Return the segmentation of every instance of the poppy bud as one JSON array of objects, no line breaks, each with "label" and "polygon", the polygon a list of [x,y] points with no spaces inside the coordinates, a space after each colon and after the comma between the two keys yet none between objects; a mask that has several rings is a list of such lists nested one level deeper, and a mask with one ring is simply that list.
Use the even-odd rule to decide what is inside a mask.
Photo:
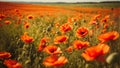
[{"label": "poppy bud", "polygon": [[116,53],[118,52],[113,52],[115,53],[111,53],[106,59],[106,62],[109,64],[114,63],[119,61],[119,58],[120,54]]}]

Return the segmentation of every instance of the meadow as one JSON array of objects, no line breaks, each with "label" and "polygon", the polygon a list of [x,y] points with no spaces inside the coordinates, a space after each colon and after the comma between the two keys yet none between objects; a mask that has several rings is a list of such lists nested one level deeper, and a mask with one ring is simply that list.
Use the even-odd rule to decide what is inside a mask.
[{"label": "meadow", "polygon": [[88,4],[32,4],[18,3],[0,2],[0,68],[120,68],[120,35],[120,8],[119,3],[110,3]]}]

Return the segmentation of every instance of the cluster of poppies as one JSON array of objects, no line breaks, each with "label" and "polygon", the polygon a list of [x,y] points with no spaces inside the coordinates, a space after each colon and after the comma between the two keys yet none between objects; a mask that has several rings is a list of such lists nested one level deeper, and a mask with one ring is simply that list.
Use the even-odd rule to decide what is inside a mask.
[{"label": "cluster of poppies", "polygon": [[[110,46],[106,43],[111,40],[115,40],[119,38],[119,33],[116,31],[107,31],[108,26],[114,24],[112,23],[108,23],[108,21],[110,17],[109,15],[106,16],[100,21],[99,21],[99,20],[101,16],[99,13],[98,15],[94,16],[91,20],[88,25],[91,27],[94,27],[95,25],[95,28],[103,27],[103,31],[102,29],[100,36],[99,34],[97,38],[100,42],[96,45],[90,45],[89,41],[87,41],[79,40],[85,38],[87,35],[91,37],[92,37],[94,33],[95,35],[94,30],[96,29],[90,29],[86,27],[82,26],[81,26],[76,29],[74,38],[79,38],[72,41],[73,42],[67,43],[71,46],[69,46],[65,49],[65,53],[66,51],[72,53],[74,49],[75,50],[79,50],[84,49],[83,53],[81,55],[86,61],[90,61],[97,60],[106,62],[103,56],[107,54],[110,50]],[[56,28],[59,28],[59,30],[61,33],[61,35],[58,35],[51,39],[48,37],[46,37],[46,36],[41,39],[38,47],[38,52],[44,52],[50,55],[44,58],[46,59],[43,60],[43,64],[48,67],[49,66],[62,66],[67,63],[68,63],[68,59],[63,55],[61,54],[63,53],[62,49],[58,46],[56,45],[66,44],[68,40],[70,40],[66,33],[70,32],[73,28],[74,29],[73,25],[75,24],[72,24],[77,22],[77,18],[68,18],[67,23],[65,23],[61,25],[59,23],[55,23]],[[2,60],[4,65],[5,65],[9,68],[22,68],[22,65],[15,60],[11,60],[10,58],[12,55],[10,53],[6,52],[0,52],[0,60]],[[34,42],[34,38],[30,36],[27,32],[24,32],[24,33],[20,38],[23,42],[27,44],[30,43]],[[24,23],[24,27],[25,29],[29,29],[30,25],[30,23],[26,21]],[[26,18],[29,19],[34,19],[34,16],[30,15]],[[11,22],[7,20],[6,19],[5,24],[11,24]],[[50,41],[48,40],[53,40],[53,43],[49,45],[47,43]],[[17,9],[16,12],[19,16],[19,12]],[[0,19],[4,18],[1,15]],[[98,23],[100,22],[101,22],[102,23]]]},{"label": "cluster of poppies", "polygon": [[[43,52],[42,51],[50,55],[51,56],[46,57],[43,62],[44,65],[47,66],[61,66],[68,62],[68,59],[64,56],[58,55],[61,54],[63,52],[60,47],[57,46],[57,44],[61,44],[62,43],[66,44],[67,40],[69,40],[69,37],[65,34],[68,32],[72,30],[73,28],[72,26],[75,21],[76,23],[77,19],[75,18],[70,18],[72,19],[68,19],[67,23],[65,23],[60,26],[59,23],[55,23],[56,27],[57,26],[56,28],[60,27],[59,30],[60,30],[62,35],[60,35],[56,36],[53,40],[54,40],[54,43],[49,45],[47,44],[51,39],[48,37],[43,37],[40,41],[38,49],[39,52]],[[105,55],[110,51],[110,46],[107,44],[105,43],[111,40],[115,40],[119,37],[119,33],[116,31],[103,31],[105,32],[100,32],[102,33],[98,36],[98,40],[101,42],[99,43],[98,44],[93,46],[93,45],[91,46],[89,42],[89,41],[78,40],[74,40],[71,45],[72,45],[65,49],[65,51],[70,52],[74,51],[73,50],[73,49],[78,50],[80,50],[84,48],[84,52],[80,55],[87,61],[91,61],[95,60],[104,61],[105,63],[105,59],[102,57]],[[96,28],[99,28],[100,26],[104,26],[103,29],[107,29],[108,25],[107,26],[108,22],[107,24],[109,17],[109,15],[105,16],[106,17],[101,20],[102,23],[100,24],[99,25],[98,21],[101,15],[99,14],[92,18],[90,22],[89,25],[93,25],[94,27],[94,24]],[[86,27],[79,27],[76,31],[75,35],[76,37],[81,39],[85,37],[89,34],[89,36],[93,36],[94,32],[94,30],[90,30]],[[26,43],[30,43],[34,41],[35,40],[31,37],[27,35],[29,34],[24,33],[24,34],[25,35],[21,36],[21,40],[22,40]],[[29,28],[28,26],[25,26],[25,28]],[[27,23],[25,24],[27,25]]]},{"label": "cluster of poppies", "polygon": [[10,59],[12,55],[8,52],[0,52],[0,61],[2,61],[4,65],[8,67],[9,68],[22,68],[22,67],[21,63],[20,63],[15,60]]}]

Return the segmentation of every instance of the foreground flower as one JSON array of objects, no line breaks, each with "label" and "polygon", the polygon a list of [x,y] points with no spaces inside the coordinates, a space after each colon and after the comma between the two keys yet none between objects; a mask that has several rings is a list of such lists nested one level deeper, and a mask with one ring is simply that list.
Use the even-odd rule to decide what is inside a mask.
[{"label": "foreground flower", "polygon": [[116,31],[113,31],[109,32],[99,35],[98,38],[102,43],[110,40],[115,40],[119,37],[119,33]]},{"label": "foreground flower", "polygon": [[34,41],[33,37],[28,36],[28,35],[25,31],[24,35],[21,36],[21,40],[26,43],[30,43]]},{"label": "foreground flower", "polygon": [[49,66],[62,66],[68,62],[67,58],[63,56],[57,57],[59,56],[53,55],[51,56],[50,56],[46,58],[45,59],[43,63],[44,65],[48,67]]},{"label": "foreground flower", "polygon": [[46,46],[46,44],[49,39],[45,37],[43,38],[42,38],[39,45],[38,50],[40,53]]},{"label": "foreground flower", "polygon": [[85,27],[81,27],[77,29],[76,36],[80,38],[81,38],[85,37],[88,33],[88,29]]},{"label": "foreground flower", "polygon": [[68,23],[66,23],[60,26],[60,28],[61,32],[65,33],[71,30],[72,30],[72,26]]},{"label": "foreground flower", "polygon": [[79,50],[83,48],[84,47],[85,47],[89,46],[89,42],[85,41],[85,42],[79,40],[75,40],[73,44],[74,48]]},{"label": "foreground flower", "polygon": [[46,52],[49,54],[54,55],[52,54],[56,55],[54,54],[58,54],[62,53],[62,52],[60,48],[54,45],[48,45],[50,46],[46,46],[44,50]]},{"label": "foreground flower", "polygon": [[4,59],[12,57],[10,56],[12,55],[8,52],[0,52],[0,59]]},{"label": "foreground flower", "polygon": [[61,36],[57,36],[54,40],[54,44],[59,44],[65,42],[67,40],[67,36],[63,35]]},{"label": "foreground flower", "polygon": [[87,48],[84,53],[83,52],[81,56],[87,61],[92,61],[96,59],[98,59],[106,54],[110,51],[110,47],[106,44],[98,44],[98,45]]},{"label": "foreground flower", "polygon": [[22,68],[22,65],[15,60],[14,60],[8,59],[10,60],[5,60],[4,63],[8,68]]}]

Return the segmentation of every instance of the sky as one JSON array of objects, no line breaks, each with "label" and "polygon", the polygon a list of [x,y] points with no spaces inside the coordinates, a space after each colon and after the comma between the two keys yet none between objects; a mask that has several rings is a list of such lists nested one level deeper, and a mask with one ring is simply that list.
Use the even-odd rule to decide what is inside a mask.
[{"label": "sky", "polygon": [[0,0],[1,1],[13,1],[17,2],[21,1],[28,2],[94,2],[107,1],[120,1],[120,0]]}]

